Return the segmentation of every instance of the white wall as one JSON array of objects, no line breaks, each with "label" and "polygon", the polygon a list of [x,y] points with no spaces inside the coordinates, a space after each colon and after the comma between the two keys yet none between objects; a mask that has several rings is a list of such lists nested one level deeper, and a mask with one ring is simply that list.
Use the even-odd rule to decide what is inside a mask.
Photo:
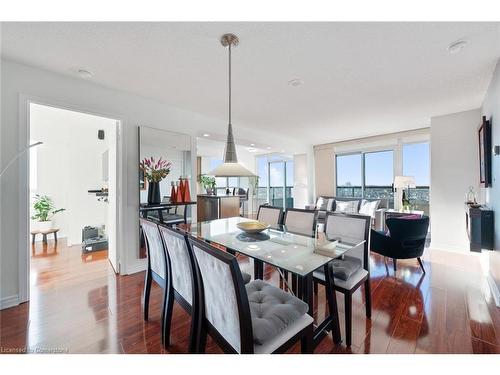
[{"label": "white wall", "polygon": [[[60,238],[66,237],[69,245],[81,244],[81,229],[87,225],[97,226],[104,225],[108,228],[107,218],[108,204],[97,200],[96,196],[88,194],[88,190],[93,190],[108,186],[102,179],[102,154],[110,148],[109,137],[115,132],[116,124],[115,120],[51,107],[32,104],[30,111],[30,136],[32,140],[44,142],[42,146],[36,147],[37,159],[36,166],[32,166],[37,172],[37,185],[32,194],[48,195],[52,199],[57,208],[66,208],[64,212],[57,214],[54,218],[54,226],[60,229]],[[96,137],[99,129],[105,130],[105,140],[100,140]],[[32,222],[32,226],[36,226],[36,222]]]},{"label": "white wall", "polygon": [[[489,271],[497,286],[497,290],[500,290],[500,156],[492,156],[492,187],[485,190],[486,202],[495,212],[495,251],[489,253]],[[500,60],[498,62],[491,82],[484,100],[481,111],[491,122],[492,126],[492,145],[500,145]]]},{"label": "white wall", "polygon": [[[116,243],[123,253],[120,259],[121,271],[125,273],[137,271],[145,268],[145,260],[138,259],[138,208],[139,202],[138,177],[138,126],[143,125],[155,128],[190,134],[194,151],[196,147],[194,135],[207,129],[214,129],[224,133],[225,123],[196,113],[183,110],[149,99],[125,92],[111,89],[83,80],[4,60],[1,65],[1,94],[0,163],[3,167],[23,148],[27,145],[27,131],[23,120],[26,116],[20,94],[42,99],[46,102],[120,119],[123,125],[118,134],[118,160],[124,167],[117,193],[123,200],[123,205],[119,207],[119,224],[123,231]],[[1,262],[0,305],[4,307],[26,300],[27,296],[21,295],[28,280],[19,279],[20,271],[26,262],[28,245],[28,190],[27,186],[28,166],[27,157],[21,157],[2,177],[0,188],[1,197],[0,234],[0,258]],[[196,153],[192,152],[192,165],[194,170]],[[191,186],[197,185],[191,181]]]},{"label": "white wall", "polygon": [[298,154],[294,156],[294,187],[293,191],[294,199],[294,208],[304,208],[307,204],[311,203],[309,199],[309,191],[310,187],[308,158],[308,154]]},{"label": "white wall", "polygon": [[465,224],[465,215],[464,202],[469,186],[473,186],[477,193],[479,189],[479,167],[477,129],[480,123],[480,109],[473,110],[431,118],[431,189],[430,193],[431,245],[434,248],[453,251],[468,252],[469,244]]}]

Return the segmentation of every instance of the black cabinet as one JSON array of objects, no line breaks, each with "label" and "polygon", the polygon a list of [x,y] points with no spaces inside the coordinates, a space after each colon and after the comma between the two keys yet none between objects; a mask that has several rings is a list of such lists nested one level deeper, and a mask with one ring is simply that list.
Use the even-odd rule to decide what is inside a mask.
[{"label": "black cabinet", "polygon": [[470,243],[470,251],[479,252],[483,249],[494,250],[494,218],[493,211],[488,209],[485,207],[471,208],[473,207],[467,207],[466,212],[466,221],[467,231]]}]

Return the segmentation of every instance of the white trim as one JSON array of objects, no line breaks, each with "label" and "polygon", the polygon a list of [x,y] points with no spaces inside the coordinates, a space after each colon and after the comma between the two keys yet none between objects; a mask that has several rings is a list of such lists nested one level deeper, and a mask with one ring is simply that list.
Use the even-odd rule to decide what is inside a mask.
[{"label": "white trim", "polygon": [[145,258],[143,259],[138,259],[132,264],[128,264],[127,268],[122,269],[122,274],[127,275],[128,275],[144,271],[147,269],[147,259]]},{"label": "white trim", "polygon": [[[126,139],[125,135],[126,123],[126,117],[122,115],[106,113],[59,101],[20,93],[18,97],[19,123],[19,148],[24,149],[29,141],[30,132],[29,107],[31,103],[53,107],[112,119],[117,121],[116,134],[116,152],[117,156],[116,175],[117,182],[116,205],[116,242],[117,272],[126,265],[126,254],[128,249],[123,241],[126,206],[125,199],[127,195],[126,172],[126,165],[123,157],[126,153]],[[19,194],[20,222],[18,237],[18,261],[19,273],[18,277],[19,287],[18,304],[29,300],[29,287],[30,259],[28,254],[30,250],[29,221],[29,156],[26,152],[19,160],[19,186],[22,187]]]},{"label": "white trim", "polygon": [[492,273],[488,273],[488,274],[486,277],[486,279],[489,285],[493,298],[495,302],[496,306],[500,308],[500,291],[498,288],[496,283],[491,274]]},{"label": "white trim", "polygon": [[16,306],[20,304],[19,297],[18,295],[13,295],[11,296],[5,297],[1,299],[0,300],[0,310],[6,309],[11,307]]}]

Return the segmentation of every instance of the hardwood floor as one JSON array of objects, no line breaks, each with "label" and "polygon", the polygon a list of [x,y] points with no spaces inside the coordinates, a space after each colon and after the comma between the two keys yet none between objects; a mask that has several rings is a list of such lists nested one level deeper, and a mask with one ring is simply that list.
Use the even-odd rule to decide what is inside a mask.
[{"label": "hardwood floor", "polygon": [[[51,240],[45,248],[38,242],[32,259],[31,284],[31,302],[0,311],[0,352],[127,353],[187,353],[190,318],[178,305],[174,305],[174,316],[172,324],[172,345],[166,352],[160,344],[160,314],[161,292],[159,287],[153,286],[151,297],[150,317],[148,322],[143,321],[141,303],[144,278],[144,272],[127,276],[116,276],[109,265],[105,251],[82,257],[78,246],[67,247],[63,238],[56,247]],[[314,353],[500,353],[500,309],[496,308],[488,292],[477,257],[427,249],[424,260],[427,273],[422,275],[416,260],[399,261],[396,276],[389,259],[386,267],[383,257],[375,255],[371,256],[371,274],[373,301],[372,320],[365,319],[361,288],[353,297],[353,344],[351,348],[333,344],[330,336],[326,337],[316,349]],[[326,309],[324,290],[320,285],[318,297],[315,301],[315,319],[323,319]],[[278,285],[278,274],[270,267],[266,267],[265,278]],[[343,297],[338,295],[342,336],[345,337],[344,330]],[[209,339],[207,353],[221,353],[220,349]],[[300,345],[296,345],[290,352],[300,353]]]}]

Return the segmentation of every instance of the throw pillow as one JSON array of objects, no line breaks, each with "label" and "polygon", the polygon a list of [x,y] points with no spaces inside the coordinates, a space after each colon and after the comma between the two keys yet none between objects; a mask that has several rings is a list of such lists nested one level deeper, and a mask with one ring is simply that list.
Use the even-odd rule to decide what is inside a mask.
[{"label": "throw pillow", "polygon": [[368,201],[363,199],[361,203],[361,206],[358,213],[369,216],[373,218],[375,217],[375,212],[377,209],[380,202],[379,200],[372,201]]},{"label": "throw pillow", "polygon": [[320,211],[325,211],[327,206],[328,200],[323,198],[324,197],[318,197],[316,205],[316,209]]},{"label": "throw pillow", "polygon": [[357,214],[358,212],[358,201],[338,201],[337,199],[336,203],[336,207],[335,212],[345,213],[348,214]]}]

